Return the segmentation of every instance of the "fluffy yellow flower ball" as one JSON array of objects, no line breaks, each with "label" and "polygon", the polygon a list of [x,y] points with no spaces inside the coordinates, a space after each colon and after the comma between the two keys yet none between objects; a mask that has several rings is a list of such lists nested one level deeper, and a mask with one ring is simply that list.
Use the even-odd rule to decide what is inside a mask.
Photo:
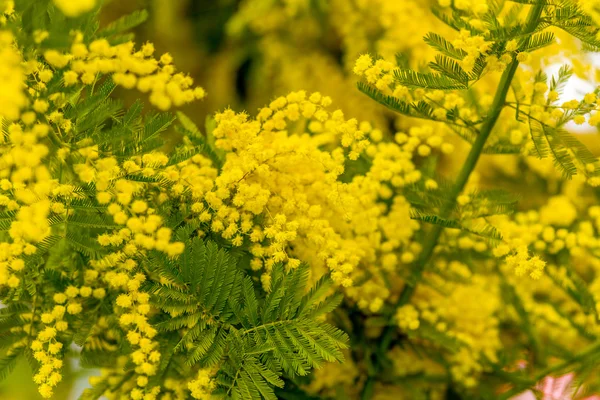
[{"label": "fluffy yellow flower ball", "polygon": [[92,10],[96,5],[96,0],[54,0],[54,3],[58,9],[59,8],[62,13],[69,17],[77,17],[83,14]]}]

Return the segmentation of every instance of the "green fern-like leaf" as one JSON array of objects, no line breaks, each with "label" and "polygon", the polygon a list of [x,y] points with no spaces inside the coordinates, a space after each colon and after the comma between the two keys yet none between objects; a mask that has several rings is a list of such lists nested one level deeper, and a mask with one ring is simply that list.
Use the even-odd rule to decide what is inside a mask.
[{"label": "green fern-like leaf", "polygon": [[395,80],[400,84],[412,88],[438,89],[439,90],[449,90],[466,89],[469,87],[463,82],[457,81],[448,76],[426,73],[417,72],[412,70],[404,69],[398,69],[394,71]]},{"label": "green fern-like leaf", "polygon": [[22,355],[22,349],[17,351],[12,351],[8,354],[3,355],[0,359],[0,381],[6,379],[9,374],[13,371],[16,366],[18,358]]},{"label": "green fern-like leaf", "polygon": [[441,36],[435,33],[430,32],[424,37],[424,41],[429,45],[434,48],[441,53],[448,57],[452,58],[456,60],[462,60],[467,54],[464,50],[454,47],[451,43]]},{"label": "green fern-like leaf", "polygon": [[531,52],[535,51],[548,46],[555,43],[556,39],[553,33],[549,32],[542,32],[532,36],[526,43],[526,45],[520,49],[520,51]]},{"label": "green fern-like leaf", "polygon": [[455,80],[455,81],[463,83],[464,86],[468,86],[470,77],[462,68],[457,62],[445,56],[441,55],[436,55],[435,62],[430,63],[430,68],[441,74],[449,77]]},{"label": "green fern-like leaf", "polygon": [[392,96],[389,96],[382,93],[374,87],[362,82],[358,82],[357,86],[360,91],[379,103],[385,106],[391,110],[398,113],[403,115],[412,116],[411,108],[409,104],[398,99]]},{"label": "green fern-like leaf", "polygon": [[128,31],[136,27],[145,22],[148,18],[148,12],[145,10],[137,10],[129,14],[128,14],[112,22],[98,33],[102,37],[108,37],[123,33],[123,32]]}]

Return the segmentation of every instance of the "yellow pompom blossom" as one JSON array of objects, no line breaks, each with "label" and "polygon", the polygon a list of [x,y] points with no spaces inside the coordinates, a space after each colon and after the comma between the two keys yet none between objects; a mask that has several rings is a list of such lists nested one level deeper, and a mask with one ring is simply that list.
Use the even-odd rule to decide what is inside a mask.
[{"label": "yellow pompom blossom", "polygon": [[33,126],[25,127],[16,122],[10,125],[8,131],[8,141],[0,150],[0,161],[2,181],[1,188],[3,193],[0,198],[1,206],[4,212],[16,213],[14,221],[10,222],[9,237],[1,244],[0,285],[7,285],[15,290],[20,284],[19,274],[25,273],[22,256],[33,255],[37,250],[36,245],[46,239],[50,233],[48,218],[50,213],[51,199],[59,197],[57,191],[61,188],[51,177],[50,171],[43,163],[43,159],[49,151],[47,146],[38,142],[44,139],[47,134],[49,127],[44,124],[37,124]]},{"label": "yellow pompom blossom", "polygon": [[419,312],[411,305],[404,305],[396,310],[395,318],[400,329],[405,330],[413,330],[418,329],[420,324],[419,319]]},{"label": "yellow pompom blossom", "polygon": [[[217,125],[213,133],[218,148],[226,152],[225,162],[219,175],[207,167],[202,174],[215,177],[214,182],[200,176],[184,183],[190,190],[195,201],[201,201],[193,210],[209,230],[219,234],[236,246],[247,243],[253,256],[251,268],[263,271],[262,282],[267,291],[270,286],[270,272],[275,264],[282,262],[289,268],[296,268],[301,260],[309,261],[317,277],[329,269],[335,282],[347,288],[367,274],[374,276],[364,286],[348,288],[348,294],[363,308],[378,311],[389,294],[378,274],[393,270],[400,261],[393,251],[404,248],[409,253],[418,252],[418,248],[411,244],[411,237],[419,225],[410,219],[408,204],[398,195],[387,208],[381,203],[392,196],[392,190],[419,181],[421,177],[412,161],[416,143],[432,135],[432,131],[411,131],[412,139],[402,146],[391,142],[370,143],[368,138],[374,131],[370,124],[345,119],[341,111],[327,112],[331,100],[317,93],[294,92],[285,97],[280,97],[261,110],[255,120],[228,110],[216,116]],[[339,181],[346,165],[361,157],[372,157],[372,168],[363,176],[357,176],[349,182]],[[296,131],[300,121],[305,121],[306,131]],[[178,177],[175,171],[165,173]],[[175,184],[174,191],[183,191]],[[256,224],[257,219],[263,221],[261,226]]]},{"label": "yellow pompom blossom", "polygon": [[60,11],[69,17],[76,17],[82,14],[90,11],[94,9],[96,5],[96,0],[53,0],[54,4],[58,7]]},{"label": "yellow pompom blossom", "polygon": [[[413,51],[421,56],[428,49],[420,39],[427,33],[427,29],[434,21],[427,8],[434,3],[429,1],[421,2],[415,1],[393,2],[382,0],[369,0],[353,3],[338,0],[334,0],[330,6],[332,11],[325,15],[337,33],[342,39],[342,47],[349,62],[372,43],[378,54],[392,57],[399,51]],[[265,38],[290,29],[293,33],[292,40],[298,40],[302,37],[295,31],[301,27],[305,27],[304,36],[310,35],[311,39],[319,32],[315,30],[317,21],[315,15],[311,13],[310,2],[304,0],[276,3],[260,0],[242,2],[240,9],[229,22],[229,30],[232,35],[239,35],[245,27]],[[409,38],[404,34],[407,30],[416,33]]]},{"label": "yellow pompom blossom", "polygon": [[172,241],[172,230],[163,226],[163,219],[152,210],[144,200],[136,199],[136,195],[145,194],[148,189],[144,184],[122,179],[121,175],[145,170],[145,176],[150,177],[157,173],[153,170],[162,166],[169,160],[160,153],[144,155],[137,165],[135,160],[124,161],[122,168],[114,158],[88,159],[88,164],[80,164],[76,170],[83,181],[93,182],[108,203],[108,211],[119,228],[98,237],[99,245],[113,249],[110,253],[99,259],[90,261],[90,265],[99,272],[107,290],[119,293],[115,301],[115,314],[131,348],[129,356],[135,366],[135,375],[132,379],[138,387],[132,390],[133,396],[140,399],[153,393],[157,393],[160,388],[147,386],[148,379],[155,375],[161,358],[157,342],[152,339],[159,333],[148,321],[148,316],[152,310],[149,301],[149,294],[139,291],[147,276],[138,269],[140,259],[147,251],[154,250],[163,252],[170,257],[176,257],[184,251],[184,243]]},{"label": "yellow pompom blossom", "polygon": [[[36,341],[31,345],[35,358],[42,364],[34,380],[39,386],[40,394],[46,398],[51,397],[53,388],[61,381],[62,345],[57,336],[69,328],[69,316],[75,316],[83,312],[82,301],[104,299],[107,289],[124,292],[115,300],[122,327],[127,330],[127,338],[134,349],[131,356],[141,383],[147,377],[155,374],[160,355],[156,350],[156,343],[151,340],[157,331],[149,325],[146,316],[150,312],[149,295],[138,291],[145,278],[144,274],[133,271],[137,265],[136,257],[149,249],[156,249],[176,258],[183,250],[183,243],[171,241],[171,230],[162,226],[162,218],[153,214],[143,200],[133,200],[134,194],[142,190],[142,184],[120,179],[122,170],[114,158],[97,158],[97,153],[86,150],[80,153],[88,154],[87,163],[73,165],[82,182],[95,184],[96,188],[107,194],[109,203],[113,192],[116,202],[108,206],[117,225],[124,226],[112,234],[105,234],[98,237],[99,245],[115,247],[119,249],[97,260],[90,260],[91,269],[84,274],[89,285],[79,287],[69,286],[65,292],[54,294],[55,307],[40,315],[43,326],[39,328]],[[24,131],[21,125],[13,124],[10,128],[12,147],[5,147],[3,156],[4,176],[1,185],[6,192],[14,193],[14,200],[3,194],[3,207],[16,213],[16,217],[9,230],[11,242],[2,242],[0,284],[14,289],[20,285],[19,275],[25,272],[24,260],[19,257],[36,254],[37,244],[44,241],[51,233],[49,220],[66,213],[66,207],[78,200],[74,187],[52,180],[50,173],[41,163],[48,151],[47,147],[37,143],[38,139],[45,138],[50,128],[46,125],[36,125]],[[147,166],[158,166],[165,157],[158,155],[148,155],[145,159]],[[121,207],[130,205],[130,211]]]},{"label": "yellow pompom blossom", "polygon": [[[140,285],[145,279],[144,274],[139,274],[125,282],[129,292],[117,296],[116,303],[121,311],[120,313],[119,322],[122,328],[127,331],[126,338],[132,348],[131,361],[136,365],[135,372],[137,376],[135,380],[138,387],[136,390],[139,394],[144,393],[149,389],[151,393],[155,388],[146,388],[148,382],[148,378],[156,374],[161,355],[158,349],[158,343],[152,340],[157,335],[157,330],[150,325],[147,320],[147,315],[152,310],[148,303],[149,299],[149,295],[138,291]],[[116,275],[110,282],[109,285],[114,284],[119,279]]]},{"label": "yellow pompom blossom", "polygon": [[588,221],[579,223],[580,213],[568,196],[563,195],[550,198],[547,204],[541,208],[539,213],[535,211],[517,214],[515,218],[498,218],[497,225],[503,234],[506,242],[494,249],[494,254],[498,257],[506,257],[507,266],[518,275],[528,274],[537,279],[541,276],[546,263],[538,256],[531,256],[529,249],[537,253],[546,253],[552,256],[565,251],[578,258],[589,252],[594,253],[597,246],[596,241],[589,240],[592,224]]},{"label": "yellow pompom blossom", "polygon": [[[550,264],[539,280],[527,283],[516,277],[510,278],[518,292],[538,334],[549,340],[564,340],[568,347],[574,351],[582,339],[579,335],[581,329],[598,334],[600,327],[593,312],[583,311],[577,303],[579,300],[567,294],[581,284],[580,275],[591,274],[597,276],[600,267],[596,258],[591,255],[596,253],[598,244],[595,238],[598,228],[597,217],[599,213],[596,207],[591,207],[588,213],[577,213],[577,220],[572,220],[568,227],[564,225],[557,226],[540,224],[537,214],[531,214],[528,219],[524,214],[519,218],[521,227],[532,233],[533,246],[539,251],[547,252],[550,256],[558,254],[562,255],[558,264]],[[591,294],[596,292],[597,278],[590,285]],[[575,192],[577,202],[583,200],[582,193]],[[557,309],[553,304],[561,304],[561,309]],[[572,266],[565,262],[570,259]],[[512,318],[518,318],[515,314]]]},{"label": "yellow pompom blossom", "polygon": [[212,373],[207,370],[200,370],[197,375],[195,379],[191,380],[187,385],[187,386],[191,393],[191,397],[199,400],[210,399],[213,397],[210,393],[214,390],[215,386],[214,380],[212,378]]},{"label": "yellow pompom blossom", "polygon": [[[296,268],[301,260],[309,261],[317,277],[327,270],[331,271],[333,280],[347,289],[348,296],[356,301],[360,308],[378,312],[391,293],[385,286],[383,274],[396,268],[399,263],[410,263],[421,248],[410,240],[419,223],[410,220],[410,206],[399,194],[388,207],[382,205],[396,190],[419,181],[422,175],[415,168],[413,158],[423,154],[423,149],[445,153],[452,152],[452,145],[445,142],[431,127],[411,128],[409,134],[397,133],[395,142],[380,142],[380,133],[369,124],[345,119],[341,111],[327,112],[330,99],[318,93],[293,92],[287,96],[276,99],[267,107],[261,109],[255,121],[228,110],[216,116],[217,127],[212,133],[216,139],[216,146],[227,153],[220,175],[212,168],[204,167],[193,181],[183,180],[175,170],[166,172],[167,179],[181,180],[184,186],[174,185],[172,190],[181,193],[184,187],[189,187],[194,201],[204,200],[194,204],[192,209],[209,230],[219,234],[236,246],[246,243],[254,257],[250,264],[254,270],[263,270],[262,283],[267,291],[270,286],[270,271],[275,263],[284,262],[288,268]],[[360,156],[369,158],[373,167],[363,176],[356,176],[349,182],[339,182],[346,167]],[[305,121],[307,132],[297,130],[300,121]],[[394,252],[398,249],[404,249],[400,258]],[[351,287],[353,281],[365,282]],[[256,219],[263,221],[261,226],[256,225]],[[331,150],[320,150],[326,146]]]},{"label": "yellow pompom blossom", "polygon": [[[183,243],[171,240],[171,230],[163,226],[163,220],[146,201],[147,184],[128,180],[127,174],[135,172],[136,162],[144,168],[141,174],[150,179],[169,160],[165,155],[149,153],[138,159],[118,160],[89,139],[73,139],[77,129],[87,129],[72,111],[78,102],[70,88],[82,84],[101,84],[108,73],[118,83],[128,86],[127,80],[119,81],[123,74],[134,74],[143,81],[158,108],[167,108],[165,104],[181,105],[205,96],[201,88],[192,88],[191,79],[175,71],[168,56],[163,56],[160,61],[151,58],[151,44],[146,44],[142,51],[134,52],[132,42],[113,46],[105,39],[85,42],[81,32],[70,33],[71,52],[49,48],[37,54],[28,52],[24,61],[12,32],[0,31],[0,49],[4,61],[0,71],[2,131],[3,137],[0,147],[0,210],[6,219],[5,236],[0,244],[0,290],[16,298],[23,296],[23,291],[33,290],[32,313],[26,328],[32,341],[13,344],[12,351],[29,347],[40,366],[33,377],[43,398],[50,398],[62,377],[63,357],[70,330],[78,324],[87,307],[97,307],[109,293],[120,293],[116,300],[115,314],[122,318],[121,326],[132,348],[130,356],[135,365],[140,394],[157,392],[156,388],[142,388],[144,380],[155,374],[160,357],[154,337],[157,332],[146,319],[150,312],[149,295],[138,290],[147,277],[137,269],[140,257],[150,249],[161,251],[174,258],[183,252]],[[97,236],[98,245],[112,249],[99,258],[88,243],[81,244],[90,258],[79,285],[70,285],[61,292],[27,286],[27,281],[49,252],[56,258],[60,241],[79,240],[66,228],[70,222],[86,225],[76,212],[89,205],[89,196],[107,208],[114,220],[115,230]],[[97,326],[108,323],[102,316],[93,329],[89,345],[114,351],[115,329],[98,332]],[[95,7],[95,2],[56,1],[57,5],[67,16],[76,16]],[[49,35],[36,30],[34,43],[41,43]],[[71,278],[70,272],[62,271],[64,278]]]},{"label": "yellow pompom blossom", "polygon": [[452,42],[452,45],[466,52],[466,56],[462,59],[462,67],[467,71],[473,70],[476,61],[481,55],[485,55],[490,50],[491,42],[486,42],[483,36],[474,36],[467,30],[460,31],[460,36]]},{"label": "yellow pompom blossom", "polygon": [[[425,278],[429,284],[418,289],[414,301],[415,307],[418,311],[421,319],[436,330],[456,339],[461,345],[459,351],[449,356],[448,360],[451,364],[450,370],[454,378],[467,387],[475,386],[478,380],[478,376],[485,368],[486,362],[497,360],[497,353],[501,348],[498,313],[501,305],[498,287],[494,278],[480,275],[472,276],[469,283],[463,284],[457,282],[445,281],[441,276],[433,274]],[[451,266],[446,267],[454,267],[456,271],[460,271],[460,266]],[[465,276],[471,277],[468,271]]]},{"label": "yellow pompom blossom", "polygon": [[532,278],[537,279],[542,275],[546,263],[537,256],[530,257],[526,247],[520,245],[517,249],[515,254],[506,257],[507,266],[514,270],[514,271],[517,276],[522,276],[525,274],[529,274]]},{"label": "yellow pompom blossom", "polygon": [[28,100],[24,92],[23,82],[26,76],[21,64],[22,60],[21,55],[15,47],[13,34],[9,31],[0,30],[0,56],[3,60],[0,66],[0,116],[12,121],[18,119],[22,109],[28,105]]},{"label": "yellow pompom blossom", "polygon": [[64,332],[69,328],[69,315],[75,316],[79,314],[83,311],[82,302],[92,295],[92,288],[88,286],[83,286],[79,288],[70,285],[63,293],[56,293],[53,297],[54,307],[41,314],[41,321],[46,328],[39,330],[36,340],[33,341],[30,346],[36,360],[41,364],[40,368],[34,378],[34,382],[39,385],[39,391],[43,398],[48,398],[52,397],[54,387],[62,380],[61,370],[63,365],[63,360],[59,357],[62,353],[63,343],[57,340],[57,334]]},{"label": "yellow pompom blossom", "polygon": [[193,87],[193,79],[182,73],[177,73],[175,68],[172,64],[172,57],[166,53],[158,60],[153,57],[154,47],[151,43],[147,43],[139,50],[135,50],[133,41],[113,46],[105,39],[100,39],[93,41],[87,45],[83,42],[83,35],[79,33],[75,35],[70,53],[61,53],[55,50],[49,50],[44,53],[45,60],[53,67],[60,69],[69,68],[64,74],[64,81],[66,86],[73,85],[80,80],[83,84],[90,85],[96,82],[99,74],[112,74],[112,78],[116,84],[128,89],[136,88],[143,93],[150,93],[150,102],[161,110],[167,110],[174,106],[179,106],[205,97],[205,91],[200,87]]}]

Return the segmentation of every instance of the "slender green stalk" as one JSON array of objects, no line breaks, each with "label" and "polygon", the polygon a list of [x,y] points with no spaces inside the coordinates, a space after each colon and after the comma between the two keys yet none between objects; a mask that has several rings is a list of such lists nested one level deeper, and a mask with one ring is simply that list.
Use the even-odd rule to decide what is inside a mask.
[{"label": "slender green stalk", "polygon": [[[455,205],[457,198],[463,190],[481,154],[485,144],[495,125],[505,105],[507,94],[519,64],[518,60],[515,58],[503,73],[491,108],[491,112],[485,121],[461,169],[447,201],[441,210],[440,216],[444,219],[448,217]],[[410,282],[408,282],[398,300],[397,307],[404,305],[410,300],[426,266],[430,259],[444,227],[435,224],[416,263],[416,267]],[[543,9],[543,3],[533,6],[528,19],[526,32],[532,32],[537,25]],[[389,338],[384,338],[382,343],[386,348],[389,344]]]},{"label": "slender green stalk", "polygon": [[[460,171],[446,203],[442,207],[439,215],[443,218],[448,218],[456,203],[457,198],[463,190],[480,157],[486,142],[495,126],[506,103],[506,98],[520,61],[515,58],[508,66],[502,76],[492,104],[490,113],[484,121],[479,133]],[[408,303],[422,277],[423,272],[430,260],[443,230],[443,226],[435,225],[430,232],[422,251],[416,262],[412,275],[407,282],[395,306],[397,308]],[[534,31],[538,24],[545,4],[540,2],[532,7],[528,16],[524,33],[530,33]],[[379,346],[378,356],[383,356],[390,346],[396,328],[392,324],[384,330]],[[374,377],[369,377],[365,387],[371,387]],[[521,42],[520,48],[524,47],[530,39],[526,39]],[[365,400],[370,397],[364,390],[362,399]]]}]

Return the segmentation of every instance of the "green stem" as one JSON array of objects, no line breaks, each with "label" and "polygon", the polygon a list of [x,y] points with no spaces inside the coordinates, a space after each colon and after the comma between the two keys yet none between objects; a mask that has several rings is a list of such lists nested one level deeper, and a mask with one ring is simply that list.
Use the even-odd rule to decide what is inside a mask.
[{"label": "green stem", "polygon": [[371,398],[373,394],[374,390],[375,380],[371,375],[367,380],[361,394],[361,400],[367,400]]},{"label": "green stem", "polygon": [[[443,218],[448,218],[456,203],[457,198],[463,190],[470,176],[474,169],[486,143],[506,103],[506,98],[519,64],[516,56],[503,73],[491,107],[491,112],[484,121],[480,131],[461,169],[454,185],[451,190],[446,203],[442,207],[439,215]],[[416,262],[415,268],[399,297],[394,309],[408,303],[422,277],[423,271],[431,258],[443,230],[443,226],[435,225],[432,229],[420,255]],[[525,34],[533,32],[537,26],[545,4],[540,2],[532,7],[527,18],[527,23],[523,33]],[[382,357],[390,346],[395,332],[395,327],[391,325],[384,330],[377,354]],[[369,376],[365,387],[371,387],[374,376]],[[529,37],[521,41],[519,48],[524,48],[528,42]],[[369,398],[363,396],[363,400]]]}]

